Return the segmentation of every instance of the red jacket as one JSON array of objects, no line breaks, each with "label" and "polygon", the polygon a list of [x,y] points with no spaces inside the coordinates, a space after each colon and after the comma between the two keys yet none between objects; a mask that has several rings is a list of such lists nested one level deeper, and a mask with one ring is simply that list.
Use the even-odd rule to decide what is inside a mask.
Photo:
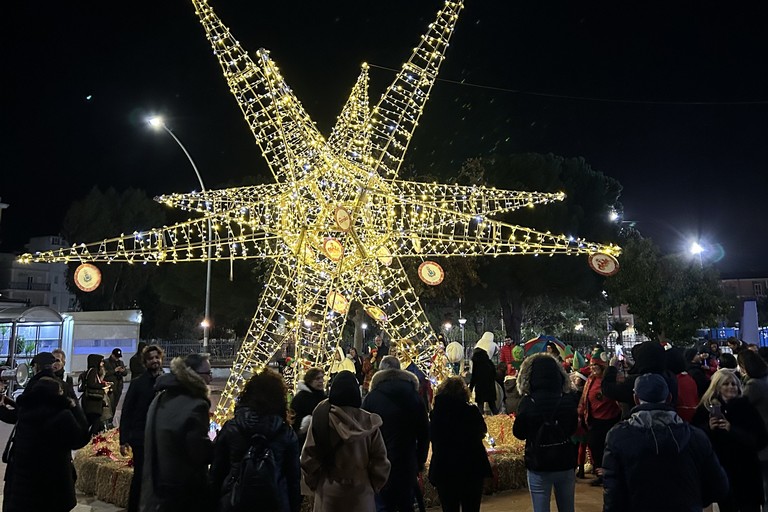
[{"label": "red jacket", "polygon": [[585,385],[581,401],[579,408],[580,416],[583,417],[588,425],[591,419],[597,419],[604,420],[613,419],[621,416],[621,410],[616,401],[604,396],[601,389],[602,378],[595,375],[591,375]]},{"label": "red jacket", "polygon": [[687,372],[683,372],[677,375],[678,389],[678,393],[676,410],[679,416],[685,421],[690,423],[696,411],[699,401],[698,389],[695,381]]}]

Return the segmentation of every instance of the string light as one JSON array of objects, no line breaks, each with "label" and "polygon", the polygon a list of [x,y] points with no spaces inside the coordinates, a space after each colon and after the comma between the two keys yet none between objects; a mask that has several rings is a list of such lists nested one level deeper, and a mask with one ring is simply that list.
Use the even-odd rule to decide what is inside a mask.
[{"label": "string light", "polygon": [[[275,263],[214,415],[219,425],[234,412],[234,400],[250,375],[264,367],[284,343],[295,346],[292,379],[299,377],[306,366],[320,366],[328,372],[334,348],[339,344],[350,301],[359,301],[392,339],[415,341],[402,350],[422,371],[439,379],[444,375],[431,375],[436,338],[399,258],[453,257],[513,255],[619,253],[620,248],[492,220],[493,215],[563,200],[565,194],[498,190],[492,187],[410,182],[396,177],[449,43],[462,3],[448,0],[376,106],[368,105],[368,68],[365,64],[328,140],[322,136],[286,83],[266,50],[259,50],[252,59],[204,0],[192,0],[230,88],[276,181],[272,184],[157,197],[157,202],[199,214],[201,218],[70,248],[20,256],[21,262],[114,262],[175,263],[207,260],[210,246],[213,261],[271,258]],[[209,240],[207,228],[209,218],[214,226]]]}]

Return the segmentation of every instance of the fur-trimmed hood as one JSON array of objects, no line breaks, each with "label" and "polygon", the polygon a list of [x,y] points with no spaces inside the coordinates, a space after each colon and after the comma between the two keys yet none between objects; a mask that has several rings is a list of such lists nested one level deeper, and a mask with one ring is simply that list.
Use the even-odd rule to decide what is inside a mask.
[{"label": "fur-trimmed hood", "polygon": [[517,389],[521,396],[527,395],[537,391],[550,391],[568,393],[574,389],[562,365],[553,357],[545,353],[540,353],[526,357],[521,366],[517,376]]},{"label": "fur-trimmed hood", "polygon": [[209,401],[209,390],[203,378],[186,365],[183,358],[177,357],[171,361],[170,367],[171,373],[158,376],[155,386],[156,391],[170,390],[182,394],[186,394],[194,397],[201,398]]},{"label": "fur-trimmed hood", "polygon": [[419,383],[417,377],[412,373],[408,371],[397,369],[386,369],[377,371],[373,376],[370,386],[370,391],[372,391],[384,382],[393,381],[403,381],[411,383],[413,386],[415,391],[418,392],[419,388]]}]

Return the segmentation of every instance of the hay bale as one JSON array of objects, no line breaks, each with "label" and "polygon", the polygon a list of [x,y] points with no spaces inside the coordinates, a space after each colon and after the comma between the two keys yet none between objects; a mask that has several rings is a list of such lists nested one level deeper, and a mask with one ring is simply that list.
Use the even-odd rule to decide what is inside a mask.
[{"label": "hay bale", "polygon": [[114,504],[120,507],[127,507],[128,497],[131,482],[133,474],[133,469],[120,462],[109,460],[97,466],[95,495],[97,499],[105,502]]},{"label": "hay bale", "polygon": [[90,456],[84,455],[82,456],[76,456],[74,462],[77,475],[76,487],[85,494],[91,495],[95,494],[98,481],[97,473],[99,466],[110,460],[108,457],[100,456]]}]

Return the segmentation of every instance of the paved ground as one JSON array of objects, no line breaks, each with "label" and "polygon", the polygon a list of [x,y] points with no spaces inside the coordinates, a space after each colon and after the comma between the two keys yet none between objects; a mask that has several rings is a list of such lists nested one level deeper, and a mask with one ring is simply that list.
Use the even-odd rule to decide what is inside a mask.
[{"label": "paved ground", "polygon": [[[506,512],[512,510],[519,512],[532,512],[532,507],[527,489],[518,490],[505,492],[483,497],[481,512]],[[578,480],[576,490],[576,510],[580,512],[602,512],[602,489],[588,486],[588,480]],[[78,505],[72,512],[122,512],[126,510],[94,499],[95,497],[78,494]],[[4,447],[11,432],[12,426],[0,422],[0,449]],[[212,390],[211,398],[215,405],[225,381],[216,378],[211,386]],[[0,463],[0,479],[4,477],[5,465]],[[115,422],[119,424],[121,400],[118,405],[118,410]],[[556,506],[553,498],[552,505],[552,510],[556,510]],[[129,383],[124,389],[124,393],[127,391]],[[429,510],[436,511],[440,508],[434,508]],[[2,501],[2,494],[0,494],[0,504]]]}]

